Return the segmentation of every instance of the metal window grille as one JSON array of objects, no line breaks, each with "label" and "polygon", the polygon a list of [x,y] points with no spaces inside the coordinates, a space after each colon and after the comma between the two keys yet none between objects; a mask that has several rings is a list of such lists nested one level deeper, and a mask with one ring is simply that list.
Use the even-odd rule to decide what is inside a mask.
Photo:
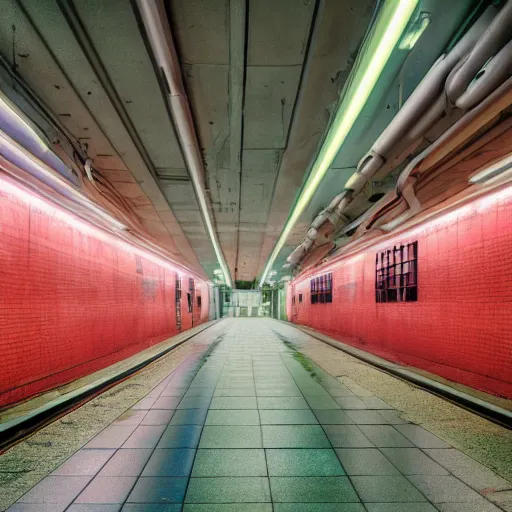
[{"label": "metal window grille", "polygon": [[189,278],[189,292],[187,293],[188,307],[188,311],[189,313],[193,313],[193,308],[195,291],[194,286],[194,280],[193,278]]},{"label": "metal window grille", "polygon": [[375,286],[377,303],[392,302],[400,302],[417,301],[418,297],[418,284],[417,280],[418,260],[418,243],[417,241],[404,245],[396,246],[376,254],[376,277]]},{"label": "metal window grille", "polygon": [[311,300],[311,304],[324,303],[332,303],[332,273],[328,273],[313,279],[310,282]]},{"label": "metal window grille", "polygon": [[180,332],[182,327],[181,316],[181,279],[178,277],[176,277],[175,288],[175,294],[176,316],[176,323],[177,331]]}]

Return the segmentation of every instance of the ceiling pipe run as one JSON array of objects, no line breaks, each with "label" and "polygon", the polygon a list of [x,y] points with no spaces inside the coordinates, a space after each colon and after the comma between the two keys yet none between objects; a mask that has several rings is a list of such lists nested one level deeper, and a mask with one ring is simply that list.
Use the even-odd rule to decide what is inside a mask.
[{"label": "ceiling pipe run", "polygon": [[[489,103],[484,100],[509,77],[512,71],[512,43],[509,28],[512,21],[512,0],[499,11],[491,5],[448,54],[440,57],[369,151],[359,163],[357,171],[350,177],[345,185],[345,192],[351,193],[344,206],[363,189],[391,155],[396,146],[406,140],[412,143],[418,140],[453,106],[462,109],[472,108],[475,112],[479,111],[477,105]],[[405,199],[408,210],[386,226],[387,230],[393,229],[422,209],[414,193],[414,184],[409,177],[413,169],[446,139],[461,122],[458,122],[434,143],[410,162],[402,172],[397,184],[397,196]],[[311,245],[306,238],[286,260],[295,266],[305,257]],[[324,209],[311,224],[318,230],[324,222]],[[370,216],[367,211],[349,226],[356,227]],[[341,203],[340,194],[330,203]],[[338,215],[343,215],[343,209],[338,206],[336,210]],[[332,233],[336,232],[335,226],[331,226]]]},{"label": "ceiling pipe run", "polygon": [[232,282],[230,271],[220,245],[217,233],[214,226],[213,213],[206,196],[205,185],[205,173],[203,161],[194,126],[190,107],[183,83],[180,66],[171,31],[168,23],[164,4],[162,0],[137,0],[136,2],[153,54],[157,66],[160,71],[167,93],[166,97],[193,186],[203,220],[225,278],[226,285],[231,288]]}]

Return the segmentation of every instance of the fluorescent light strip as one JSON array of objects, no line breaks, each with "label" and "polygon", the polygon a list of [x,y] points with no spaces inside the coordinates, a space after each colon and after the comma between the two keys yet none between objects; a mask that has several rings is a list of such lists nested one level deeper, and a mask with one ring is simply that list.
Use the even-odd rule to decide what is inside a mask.
[{"label": "fluorescent light strip", "polygon": [[51,202],[15,183],[10,178],[4,178],[0,176],[0,194],[2,193],[13,196],[48,215],[54,217],[70,226],[86,236],[90,236],[99,241],[126,252],[136,254],[150,261],[159,266],[167,268],[180,276],[187,275],[197,275],[193,272],[188,272],[168,261],[138,247],[119,237],[89,223],[72,214],[72,213],[58,207]]},{"label": "fluorescent light strip", "polygon": [[127,226],[120,222],[101,208],[88,199],[72,185],[58,175],[53,169],[33,155],[20,145],[0,130],[0,154],[7,160],[16,166],[25,169],[36,168],[39,173],[59,186],[63,190],[76,198],[79,203],[93,211],[100,217],[111,224],[114,227],[121,230],[126,230]]},{"label": "fluorescent light strip", "polygon": [[[107,222],[110,227],[124,234],[128,228],[109,213],[96,205],[43,162],[34,156],[0,130],[0,155],[14,166],[27,169],[34,168],[43,176],[51,180],[76,199],[79,205],[93,212],[101,219]],[[94,233],[108,233],[86,221],[80,221],[80,217],[67,212],[64,205],[61,209],[54,205],[52,200],[39,197],[20,186],[19,190],[24,194],[34,198],[41,204],[51,205],[52,211],[60,212],[59,215],[64,215],[67,221],[74,225],[80,222],[80,230],[87,233],[89,229],[95,229]],[[124,243],[135,250],[139,250],[146,259],[152,259],[160,265],[168,266],[180,273],[184,273],[180,269],[182,265],[158,256],[152,252],[143,250],[136,245],[116,237],[120,235],[112,235],[112,239],[114,239],[119,243]],[[16,186],[9,180],[0,180],[1,188],[13,190]],[[18,162],[12,162],[8,156],[9,151],[11,158],[13,155]],[[202,279],[195,271],[189,271],[190,274]],[[186,267],[183,267],[188,276]]]},{"label": "fluorescent light strip", "polygon": [[469,182],[473,184],[478,183],[483,183],[487,181],[497,177],[506,172],[512,169],[512,154],[502,159],[470,177]]},{"label": "fluorescent light strip", "polygon": [[[206,197],[206,192],[204,186],[204,168],[201,155],[197,147],[196,141],[190,141],[196,137],[194,129],[191,125],[189,105],[186,95],[182,93],[181,77],[170,30],[166,20],[164,0],[136,0],[157,65],[167,81],[168,92],[167,97],[177,128],[177,134],[183,150],[183,154],[189,173],[204,223],[219,264],[224,274],[227,286],[232,289],[233,285],[230,272],[219,242]],[[188,137],[183,136],[184,131]],[[180,131],[180,124],[183,125]]]},{"label": "fluorescent light strip", "polygon": [[377,19],[374,31],[368,43],[368,53],[373,52],[366,65],[359,66],[355,73],[354,79],[343,98],[338,108],[332,124],[294,208],[271,254],[260,280],[259,286],[262,286],[278,255],[284,245],[289,234],[309,203],[366,103],[377,82],[383,70],[417,6],[419,0],[400,0],[392,2],[385,2]]},{"label": "fluorescent light strip", "polygon": [[[452,210],[445,213],[439,212],[434,212],[428,217],[420,220],[414,225],[402,231],[398,235],[402,241],[412,240],[420,236],[426,237],[443,229],[449,228],[477,214],[485,215],[488,210],[497,208],[504,203],[512,202],[512,185],[487,194],[467,200],[462,198],[463,203],[457,206]],[[335,269],[340,265],[348,262],[353,263],[366,258],[370,248],[373,254],[390,246],[390,235],[382,235],[383,241],[370,240],[362,246],[356,249],[354,254],[341,255],[333,262],[327,263],[318,269],[313,269],[315,274],[305,273],[299,283],[307,279],[312,279]]]}]

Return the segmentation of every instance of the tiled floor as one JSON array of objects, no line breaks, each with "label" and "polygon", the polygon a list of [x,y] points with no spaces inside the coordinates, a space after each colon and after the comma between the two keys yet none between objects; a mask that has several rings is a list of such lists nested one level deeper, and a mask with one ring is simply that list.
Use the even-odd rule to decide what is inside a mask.
[{"label": "tiled floor", "polygon": [[420,427],[403,421],[389,405],[362,388],[358,395],[286,346],[267,324],[247,319],[226,321],[226,335],[207,360],[192,367],[179,367],[147,397],[98,435],[49,476],[44,479],[10,508],[10,512],[168,512],[172,511],[195,512],[335,512],[488,512],[500,510],[471,488],[472,473],[466,479],[460,470],[460,457],[467,457]]}]

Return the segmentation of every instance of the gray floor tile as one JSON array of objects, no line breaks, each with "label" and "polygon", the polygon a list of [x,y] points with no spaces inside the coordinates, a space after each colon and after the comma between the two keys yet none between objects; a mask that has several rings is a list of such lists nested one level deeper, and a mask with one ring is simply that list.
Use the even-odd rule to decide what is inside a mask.
[{"label": "gray floor tile", "polygon": [[171,385],[167,385],[169,386],[165,387],[161,394],[162,397],[169,396],[174,396],[181,397],[186,393],[187,389],[186,387],[176,387]]},{"label": "gray floor tile", "polygon": [[255,384],[257,391],[262,391],[266,389],[270,390],[288,388],[297,389],[297,386],[293,378],[279,378],[275,379],[264,377],[261,379],[256,379]]},{"label": "gray floor tile", "polygon": [[424,475],[447,475],[448,471],[423,453],[422,451],[416,448],[382,448],[381,451],[404,475],[411,475],[415,474]]},{"label": "gray floor tile", "polygon": [[382,425],[360,425],[359,427],[364,434],[378,447],[415,447],[412,443],[400,433],[392,426]]},{"label": "gray floor tile", "polygon": [[335,453],[332,449],[266,449],[266,456],[269,476],[344,476],[345,474]]},{"label": "gray floor tile", "polygon": [[192,474],[193,477],[226,477],[267,476],[267,471],[265,459],[265,454],[263,449],[200,449],[197,453]]},{"label": "gray floor tile", "polygon": [[170,425],[164,432],[156,448],[196,448],[201,434],[202,427],[197,425],[192,425],[174,426]]},{"label": "gray floor tile", "polygon": [[139,425],[143,420],[147,414],[147,410],[139,410],[129,409],[119,416],[111,425]]},{"label": "gray floor tile", "polygon": [[266,397],[302,397],[302,394],[298,388],[285,387],[285,388],[281,387],[279,388],[257,389],[256,392],[257,396]]},{"label": "gray floor tile", "polygon": [[78,451],[54,471],[50,474],[53,476],[93,476],[99,471],[115,452],[113,449],[84,449]]},{"label": "gray floor tile", "polygon": [[377,448],[354,448],[350,449],[342,448],[337,448],[336,452],[345,470],[348,475],[364,475],[368,476],[383,475],[396,475],[400,474],[398,470],[386,458]]},{"label": "gray floor tile", "polygon": [[144,418],[141,423],[141,425],[167,425],[171,419],[175,411],[176,410],[148,410]]},{"label": "gray floor tile", "polygon": [[348,448],[355,448],[374,447],[374,445],[362,432],[356,425],[325,425],[324,429],[333,447]]},{"label": "gray floor tile", "polygon": [[281,410],[292,409],[311,409],[303,397],[258,397],[257,399],[258,409],[277,409]]},{"label": "gray floor tile", "polygon": [[152,451],[151,449],[119,449],[99,473],[99,476],[139,476],[141,473],[150,456]]},{"label": "gray floor tile", "polygon": [[365,509],[363,505],[359,503],[344,503],[341,507],[339,503],[276,503],[274,506],[274,512],[365,512]]},{"label": "gray floor tile", "polygon": [[[182,512],[241,512],[240,504],[185,504]],[[244,503],[243,508],[243,512],[272,512],[272,505],[263,503]]]},{"label": "gray floor tile", "polygon": [[219,409],[226,409],[230,410],[243,409],[257,409],[257,403],[255,397],[213,397],[210,407],[210,410]]},{"label": "gray floor tile", "polygon": [[67,507],[66,512],[120,512],[122,504],[73,504],[68,508]]},{"label": "gray floor tile", "polygon": [[366,503],[365,505],[368,512],[436,512],[437,509],[427,502],[421,503]]},{"label": "gray floor tile", "polygon": [[127,503],[122,508],[121,512],[181,512],[182,504],[147,504]]},{"label": "gray floor tile", "polygon": [[262,425],[263,445],[266,448],[329,448],[330,444],[322,428],[318,425],[284,425],[274,426]]},{"label": "gray floor tile", "polygon": [[433,503],[460,502],[469,502],[480,500],[480,495],[458,479],[452,476],[411,475],[407,478]]},{"label": "gray floor tile", "polygon": [[182,503],[185,494],[188,478],[174,477],[140,477],[137,481],[127,500],[130,503]]},{"label": "gray floor tile", "polygon": [[388,423],[395,425],[396,424],[407,424],[410,423],[399,415],[403,413],[398,412],[400,411],[390,410],[379,410],[378,413],[386,419]]},{"label": "gray floor tile", "polygon": [[155,400],[150,409],[165,409],[163,410],[177,409],[178,406],[182,399],[180,396],[162,396]]},{"label": "gray floor tile", "polygon": [[256,396],[256,392],[254,387],[250,387],[246,388],[218,388],[215,390],[214,397],[247,397]]},{"label": "gray floor tile", "polygon": [[156,397],[145,397],[134,405],[132,408],[134,410],[149,410],[153,406],[157,399]]},{"label": "gray floor tile", "polygon": [[183,409],[206,409],[210,406],[211,398],[197,397],[193,397],[191,398],[183,398],[177,407],[178,410]]},{"label": "gray floor tile", "polygon": [[198,387],[194,387],[196,388],[191,388],[185,393],[183,397],[185,399],[190,398],[201,397],[199,398],[211,399],[214,393],[214,389],[210,387],[203,387],[205,388]]},{"label": "gray floor tile", "polygon": [[347,387],[341,386],[339,387],[327,387],[325,388],[332,397],[353,397],[357,396]]},{"label": "gray floor tile", "polygon": [[282,410],[261,409],[259,413],[262,425],[277,425],[300,424],[318,424],[318,421],[312,411],[307,409],[291,410],[280,411]]},{"label": "gray floor tile", "polygon": [[312,502],[316,503],[327,502],[358,502],[359,500],[356,493],[347,477],[270,477],[270,482],[273,502],[294,502],[303,503]]},{"label": "gray floor tile", "polygon": [[262,448],[261,433],[260,426],[208,426],[204,427],[199,447],[202,449],[205,448]]},{"label": "gray floor tile", "polygon": [[41,481],[19,499],[19,503],[40,504],[46,504],[67,505],[71,503],[75,498],[87,485],[91,481],[91,476],[48,476]]},{"label": "gray floor tile", "polygon": [[215,410],[210,409],[206,421],[206,425],[260,425],[260,418],[258,410],[223,410],[219,409]]},{"label": "gray floor tile", "polygon": [[93,438],[90,442],[85,445],[85,448],[113,448],[111,449],[119,448],[128,439],[135,429],[135,425],[126,426],[118,425],[113,425],[106,428]]},{"label": "gray floor tile", "polygon": [[162,434],[166,428],[166,425],[146,426],[140,425],[136,429],[123,445],[123,448],[154,448],[157,444]]},{"label": "gray floor tile", "polygon": [[394,427],[412,442],[412,443],[420,448],[452,448],[449,444],[443,441],[436,436],[427,431],[421,427],[416,425],[397,425]]},{"label": "gray floor tile", "polygon": [[317,410],[337,410],[341,408],[336,401],[332,397],[328,396],[310,396],[306,397],[306,401],[311,408]]},{"label": "gray floor tile", "polygon": [[455,449],[425,449],[426,454],[467,484],[478,491],[491,488],[497,490],[504,490],[510,488],[510,483],[496,474],[491,470],[465,454]]},{"label": "gray floor tile", "polygon": [[193,449],[182,448],[180,449],[155,449],[143,471],[142,476],[147,477],[151,477],[155,476],[162,477],[188,477],[191,471],[196,451]]},{"label": "gray floor tile", "polygon": [[371,396],[362,396],[361,399],[364,402],[368,409],[385,409],[394,410],[394,408],[390,405],[381,399],[377,397]]},{"label": "gray floor tile", "polygon": [[347,415],[347,411],[337,410],[315,410],[313,411],[317,418],[319,422],[324,425],[347,424],[354,424],[354,421]]},{"label": "gray floor tile", "polygon": [[77,503],[123,503],[130,492],[136,480],[136,477],[108,477],[96,476],[78,497],[75,501]]},{"label": "gray floor tile", "polygon": [[68,504],[30,504],[17,502],[7,509],[7,512],[63,512],[68,509]]},{"label": "gray floor tile", "polygon": [[347,410],[346,413],[354,422],[356,424],[376,424],[380,425],[384,424],[388,424],[388,422],[378,411],[372,410]]},{"label": "gray floor tile", "polygon": [[205,421],[208,409],[204,408],[202,409],[181,409],[176,411],[173,416],[169,424],[170,425],[203,425]]},{"label": "gray floor tile", "polygon": [[342,397],[335,397],[334,399],[339,406],[343,409],[368,409],[367,405],[358,397],[348,397],[344,396]]},{"label": "gray floor tile", "polygon": [[481,498],[470,503],[442,503],[436,504],[436,508],[441,512],[502,512],[502,510],[494,505],[483,498]]},{"label": "gray floor tile", "polygon": [[245,503],[270,502],[270,492],[268,478],[258,477],[215,477],[211,478],[191,478],[189,484],[185,501],[187,503]]},{"label": "gray floor tile", "polygon": [[396,475],[392,476],[355,476],[351,478],[352,482],[363,502],[368,502],[383,503],[390,502],[394,503],[409,502],[417,502],[426,501],[422,494],[403,476]]}]

